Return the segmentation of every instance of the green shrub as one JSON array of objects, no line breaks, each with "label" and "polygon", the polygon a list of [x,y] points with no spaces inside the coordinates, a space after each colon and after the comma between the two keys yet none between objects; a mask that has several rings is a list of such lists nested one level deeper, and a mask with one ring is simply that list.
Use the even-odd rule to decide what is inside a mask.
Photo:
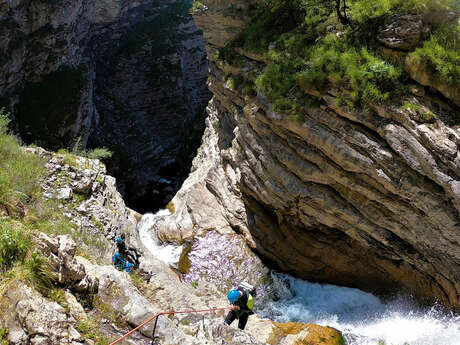
[{"label": "green shrub", "polygon": [[327,79],[334,83],[348,88],[353,91],[367,102],[376,102],[380,103],[388,100],[391,94],[395,94],[402,89],[402,71],[400,67],[396,67],[373,54],[366,47],[356,48],[344,39],[338,38],[334,35],[329,35],[324,39],[322,43],[313,48],[310,53],[310,64],[306,69],[296,75],[296,78],[299,84],[304,87],[315,87],[319,85],[323,85]]},{"label": "green shrub", "polygon": [[460,80],[460,21],[455,25],[446,25],[434,32],[428,40],[424,42],[423,46],[417,49],[409,55],[408,59],[409,63],[416,63],[425,62],[440,79],[448,83],[458,83]]},{"label": "green shrub", "polygon": [[284,60],[286,61],[273,62],[266,67],[262,75],[258,77],[255,83],[257,90],[267,96],[273,103],[276,111],[289,115],[295,115],[299,112],[302,112],[304,107],[308,104],[308,99],[298,87],[295,80],[295,76],[300,70],[303,65],[300,60]]},{"label": "green shrub", "polygon": [[77,324],[77,330],[82,334],[85,339],[89,339],[95,342],[96,345],[105,345],[109,344],[108,338],[100,331],[98,326],[98,322],[91,319],[80,319]]},{"label": "green shrub", "polygon": [[38,184],[39,179],[43,177],[45,173],[44,162],[36,155],[24,152],[14,137],[8,133],[8,127],[10,120],[2,108],[0,112],[0,202],[5,204],[30,201],[34,197],[40,192],[40,188]]},{"label": "green shrub", "polygon": [[70,307],[68,303],[65,295],[65,291],[61,288],[53,288],[48,291],[47,296],[49,298],[57,303],[63,307],[66,311],[68,314],[70,311]]},{"label": "green shrub", "polygon": [[0,345],[7,345],[9,344],[8,339],[9,330],[6,328],[0,325]]},{"label": "green shrub", "polygon": [[383,16],[387,16],[398,13],[423,13],[435,10],[460,10],[460,3],[456,0],[380,0],[374,1],[358,0],[356,1],[349,2],[350,12],[354,20],[360,23],[368,19]]},{"label": "green shrub", "polygon": [[105,160],[106,159],[111,158],[113,154],[111,151],[104,147],[100,147],[102,148],[97,148],[87,151],[86,156],[87,157],[91,159]]},{"label": "green shrub", "polygon": [[47,259],[43,256],[37,251],[33,251],[29,257],[25,260],[24,265],[25,268],[28,273],[26,277],[29,282],[41,293],[46,296],[49,296],[53,283],[54,278],[51,267]]},{"label": "green shrub", "polygon": [[437,115],[430,110],[422,107],[420,105],[414,104],[410,102],[406,102],[402,107],[403,110],[412,111],[410,112],[416,113],[419,117],[418,121],[424,123],[433,123],[437,119]]},{"label": "green shrub", "polygon": [[23,229],[19,223],[11,222],[0,218],[0,271],[5,272],[11,269],[16,262],[23,262],[31,243],[30,241],[30,237]]},{"label": "green shrub", "polygon": [[198,1],[194,1],[190,10],[191,13],[193,13],[200,10],[205,9],[206,7],[202,2]]},{"label": "green shrub", "polygon": [[59,149],[58,153],[63,155],[68,165],[77,165],[77,156],[84,157],[92,159],[105,160],[113,156],[113,152],[104,147],[92,149],[88,150],[84,148],[81,141],[81,137],[77,137],[70,151],[66,149]]}]

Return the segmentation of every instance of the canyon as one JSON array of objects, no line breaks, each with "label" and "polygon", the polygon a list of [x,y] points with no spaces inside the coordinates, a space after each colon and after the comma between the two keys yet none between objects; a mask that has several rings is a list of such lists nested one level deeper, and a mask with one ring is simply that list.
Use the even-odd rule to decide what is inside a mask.
[{"label": "canyon", "polygon": [[[0,105],[12,113],[12,130],[23,144],[33,144],[23,150],[44,160],[47,174],[41,181],[44,199],[57,201],[56,207],[72,224],[66,233],[39,233],[33,243],[49,260],[58,286],[67,294],[54,300],[26,284],[19,289],[0,289],[0,306],[8,306],[8,313],[0,315],[0,332],[5,325],[12,344],[96,343],[85,335],[81,320],[94,319],[101,323],[101,332],[113,339],[139,324],[151,314],[172,306],[183,309],[219,306],[225,299],[224,292],[246,278],[261,290],[261,304],[280,300],[276,273],[290,274],[286,286],[300,284],[293,277],[317,283],[357,288],[389,300],[399,295],[412,296],[420,306],[438,304],[452,312],[460,311],[460,81],[444,82],[428,64],[413,59],[411,53],[424,44],[441,23],[458,23],[459,13],[449,9],[387,16],[376,29],[376,52],[386,63],[373,66],[376,70],[397,64],[404,73],[404,93],[385,102],[350,102],[359,98],[340,78],[330,76],[320,85],[300,84],[299,89],[309,102],[298,116],[282,112],[270,95],[255,86],[271,63],[277,47],[268,43],[268,53],[256,52],[236,43],[260,15],[260,2],[236,0],[203,0],[193,4],[176,1],[78,0],[8,0],[0,3]],[[221,325],[222,312],[209,320],[189,316],[165,318],[159,323],[162,344],[309,344],[325,337],[330,345],[343,344],[342,334],[335,329],[309,324],[276,323],[254,315],[246,333]],[[111,266],[114,237],[126,232],[130,243],[141,249],[143,257],[138,276],[131,276]],[[34,225],[39,223],[25,205],[0,202],[0,223],[12,220]],[[99,161],[74,155],[98,147],[106,147],[114,153],[106,167]],[[171,263],[154,257],[161,248],[180,253]],[[139,343],[149,343],[152,330],[150,326],[135,337]],[[340,39],[344,34],[337,24],[327,26],[327,33]],[[44,304],[50,323],[39,318],[39,306]],[[380,306],[375,296],[359,295],[373,306]],[[156,248],[151,252],[143,238],[148,233]]]}]

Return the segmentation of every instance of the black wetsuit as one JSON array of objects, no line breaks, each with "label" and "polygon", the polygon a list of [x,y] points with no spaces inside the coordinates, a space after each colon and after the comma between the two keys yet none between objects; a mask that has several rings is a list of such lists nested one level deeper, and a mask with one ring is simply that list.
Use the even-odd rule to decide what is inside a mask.
[{"label": "black wetsuit", "polygon": [[242,289],[239,287],[236,289],[242,293],[241,297],[232,305],[238,306],[240,308],[237,310],[231,310],[228,314],[224,322],[229,325],[236,319],[239,319],[238,326],[242,331],[244,329],[247,323],[249,315],[253,314],[253,311],[249,309],[248,304],[248,299],[249,297],[247,292]]},{"label": "black wetsuit", "polygon": [[136,249],[135,248],[131,248],[127,246],[125,241],[122,238],[122,240],[116,243],[118,251],[123,258],[123,259],[136,265],[138,265],[138,262],[137,257],[138,253]]}]

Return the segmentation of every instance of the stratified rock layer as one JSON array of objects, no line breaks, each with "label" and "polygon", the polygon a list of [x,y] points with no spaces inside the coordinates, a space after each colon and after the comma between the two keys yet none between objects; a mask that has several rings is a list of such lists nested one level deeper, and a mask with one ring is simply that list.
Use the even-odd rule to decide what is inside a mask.
[{"label": "stratified rock layer", "polygon": [[[310,108],[304,120],[293,120],[275,112],[271,104],[263,95],[245,96],[225,82],[225,74],[244,75],[262,70],[265,63],[240,49],[239,66],[230,66],[218,61],[211,61],[209,85],[214,96],[208,107],[207,128],[191,174],[173,200],[177,212],[159,222],[159,232],[166,238],[183,239],[214,229],[219,231],[234,230],[242,234],[253,249],[278,268],[306,279],[345,285],[382,293],[405,289],[420,297],[438,301],[454,307],[460,307],[460,153],[460,130],[450,125],[458,121],[459,109],[455,104],[456,99],[444,98],[456,92],[452,84],[448,93],[439,88],[443,96],[413,81],[410,88],[413,94],[402,101],[416,105],[411,109],[392,102],[385,106],[374,105],[370,110],[350,108],[341,104],[338,99],[345,91],[338,85],[326,91],[303,90],[320,101],[320,105]],[[408,49],[426,36],[424,18],[410,17],[390,20],[379,36],[388,47],[398,40],[398,47]],[[233,28],[229,32],[239,32],[245,24],[240,21],[236,27],[232,18],[225,16],[225,7],[233,8],[236,4],[205,2],[206,8],[195,13],[197,23],[203,23],[204,35],[210,39],[212,49],[225,43],[215,39],[223,21]],[[409,37],[393,26],[413,19],[417,22],[407,31]],[[422,120],[431,112],[438,116],[431,121]]]}]

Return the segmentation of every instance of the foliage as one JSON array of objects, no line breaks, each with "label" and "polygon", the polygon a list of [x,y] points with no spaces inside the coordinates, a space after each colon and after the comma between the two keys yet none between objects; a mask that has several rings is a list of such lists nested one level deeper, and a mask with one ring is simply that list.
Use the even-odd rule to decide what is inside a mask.
[{"label": "foliage", "polygon": [[30,237],[17,222],[10,222],[0,219],[0,271],[6,272],[13,266],[15,262],[20,262],[24,260],[30,245]]},{"label": "foliage", "polygon": [[66,311],[68,314],[70,311],[70,307],[68,303],[65,295],[65,291],[61,288],[53,288],[48,291],[47,295],[50,299],[54,301],[63,307]]},{"label": "foliage", "polygon": [[81,139],[81,137],[78,137],[75,141],[70,152],[60,149],[62,150],[58,151],[64,154],[69,154],[69,153],[74,155],[88,158],[93,159],[105,160],[112,157],[113,153],[106,148],[105,147],[97,148],[90,150],[86,150],[83,146]]},{"label": "foliage", "polygon": [[194,1],[190,10],[191,13],[193,13],[200,10],[205,9],[206,7],[202,2],[198,1]]},{"label": "foliage", "polygon": [[[349,90],[346,101],[349,106],[360,105],[366,107],[370,104],[387,102],[391,98],[406,93],[404,85],[406,76],[401,67],[380,57],[378,52],[377,31],[387,17],[397,13],[423,13],[436,9],[460,9],[459,2],[454,0],[381,0],[374,1],[360,0],[337,1],[332,0],[264,0],[259,7],[258,14],[249,26],[233,41],[223,48],[219,49],[215,57],[236,65],[240,59],[235,48],[240,48],[263,56],[268,63],[265,69],[255,82],[257,91],[267,96],[277,111],[285,114],[290,118],[301,119],[313,102],[311,98],[305,94],[331,85]],[[455,28],[451,25],[447,28],[441,28],[420,48],[409,56],[409,58],[427,61],[439,75],[449,82],[460,80],[459,73],[458,24]],[[237,85],[236,80],[232,77],[228,84],[231,88]]]},{"label": "foliage", "polygon": [[73,124],[77,116],[78,109],[80,104],[80,97],[87,82],[87,70],[83,64],[78,67],[61,67],[59,70],[44,76],[40,82],[28,82],[20,94],[19,102],[16,109],[16,115],[22,139],[29,143],[38,142],[44,143],[51,148],[58,149],[66,144],[61,133],[62,129],[68,127]]},{"label": "foliage", "polygon": [[142,291],[146,286],[146,282],[139,272],[140,271],[135,271],[130,275],[131,279],[131,280],[138,290]]},{"label": "foliage", "polygon": [[37,182],[45,174],[44,163],[39,157],[33,154],[24,152],[13,135],[8,134],[8,126],[10,121],[3,109],[0,109],[0,204],[14,204],[18,202],[28,202],[39,193],[40,189]]},{"label": "foliage", "polygon": [[109,344],[108,338],[99,330],[98,323],[91,319],[80,319],[77,324],[77,330],[82,334],[85,339],[89,339],[95,342],[96,345],[105,345]]},{"label": "foliage", "polygon": [[310,56],[310,65],[303,71],[297,74],[296,77],[300,85],[304,87],[312,87],[323,84],[326,81],[348,86],[358,96],[368,102],[383,102],[389,99],[391,93],[402,88],[401,78],[402,74],[401,68],[392,65],[371,53],[366,47],[357,48],[349,44],[346,40],[338,38],[334,35],[328,35],[323,41],[323,43],[312,50]]},{"label": "foliage", "polygon": [[[48,260],[37,251],[31,241],[30,230],[28,229],[18,221],[12,221],[7,219],[0,221],[0,232],[2,237],[0,247],[0,253],[2,261],[3,267],[1,276],[0,293],[20,282],[35,288],[46,297],[53,286],[53,282],[55,278],[50,267]],[[5,250],[5,237],[8,243],[7,250]]]},{"label": "foliage", "polygon": [[302,65],[300,61],[283,60],[285,61],[274,62],[268,65],[261,76],[256,81],[256,87],[258,91],[263,93],[273,102],[276,111],[290,115],[294,115],[302,111],[307,102],[307,98],[300,89],[296,86],[295,76],[301,69]]},{"label": "foliage", "polygon": [[414,13],[424,13],[429,11],[442,9],[449,10],[460,10],[460,3],[456,0],[380,0],[374,1],[356,0],[350,2],[350,9],[353,19],[358,22],[361,23],[371,18],[395,14],[396,13],[405,13],[409,12]]},{"label": "foliage", "polygon": [[104,160],[112,157],[113,153],[106,148],[104,147],[100,147],[102,148],[96,148],[89,151],[87,151],[87,157],[91,159],[93,159]]},{"label": "foliage", "polygon": [[410,102],[406,102],[402,107],[403,110],[411,111],[412,112],[418,115],[419,115],[419,122],[426,123],[432,123],[437,119],[437,115],[430,110],[422,107],[420,105],[414,104]]},{"label": "foliage", "polygon": [[0,325],[0,345],[7,345],[9,344],[8,339],[9,330],[6,328]]},{"label": "foliage", "polygon": [[460,79],[460,21],[458,21],[457,25],[445,25],[434,32],[428,40],[424,42],[423,46],[417,49],[409,55],[409,63],[418,63],[425,62],[440,79],[449,83],[458,83]]},{"label": "foliage", "polygon": [[49,261],[36,250],[31,253],[24,263],[24,267],[28,273],[27,278],[32,285],[41,293],[46,296],[47,296],[49,292],[53,285],[54,278]]}]

